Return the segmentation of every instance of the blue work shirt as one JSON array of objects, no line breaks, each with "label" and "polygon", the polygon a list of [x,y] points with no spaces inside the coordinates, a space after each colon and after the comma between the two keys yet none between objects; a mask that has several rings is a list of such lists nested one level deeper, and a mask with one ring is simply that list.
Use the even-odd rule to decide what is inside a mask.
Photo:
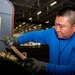
[{"label": "blue work shirt", "polygon": [[51,29],[40,31],[34,31],[26,33],[18,37],[18,40],[20,44],[25,44],[23,43],[32,42],[30,41],[34,42],[38,42],[43,44],[47,44],[49,47],[49,63],[47,62],[46,72],[52,75],[75,75],[75,34],[69,38],[67,39],[60,39],[58,38],[54,28],[49,28]]}]

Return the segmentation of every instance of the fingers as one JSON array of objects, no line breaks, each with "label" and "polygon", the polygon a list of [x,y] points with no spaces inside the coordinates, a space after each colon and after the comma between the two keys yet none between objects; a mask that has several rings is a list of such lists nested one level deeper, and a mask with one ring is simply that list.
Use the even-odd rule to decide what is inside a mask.
[{"label": "fingers", "polygon": [[12,46],[13,45],[13,41],[11,40],[8,40],[4,41],[5,45],[8,46]]},{"label": "fingers", "polygon": [[11,46],[14,44],[14,40],[10,37],[7,36],[5,39],[4,44],[5,42],[5,45],[10,47]]},{"label": "fingers", "polygon": [[37,66],[39,66],[38,62],[39,61],[34,58],[27,58],[29,59],[25,60],[25,65],[24,65],[26,68],[34,73],[37,73],[39,71],[39,67]]}]

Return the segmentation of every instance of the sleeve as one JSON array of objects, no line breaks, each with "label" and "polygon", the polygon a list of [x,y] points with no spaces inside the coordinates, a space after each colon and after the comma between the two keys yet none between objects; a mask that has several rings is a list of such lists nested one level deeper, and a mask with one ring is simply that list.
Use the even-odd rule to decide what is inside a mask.
[{"label": "sleeve", "polygon": [[32,42],[39,43],[46,44],[46,39],[45,38],[46,34],[45,31],[31,31],[33,32],[29,32],[22,35],[18,37],[18,40],[20,44],[23,44],[28,42]]},{"label": "sleeve", "polygon": [[52,75],[75,75],[75,65],[59,65],[51,64],[47,63],[46,72]]}]

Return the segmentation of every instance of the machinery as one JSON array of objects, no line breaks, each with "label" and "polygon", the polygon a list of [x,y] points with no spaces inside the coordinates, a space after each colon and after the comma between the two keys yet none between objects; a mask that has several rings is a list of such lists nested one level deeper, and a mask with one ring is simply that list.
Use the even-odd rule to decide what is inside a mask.
[{"label": "machinery", "polygon": [[[26,74],[32,75],[31,74],[28,70],[25,70],[27,69],[20,64],[18,63],[21,61],[17,62],[18,61],[14,60],[16,58],[18,60],[15,56],[14,58],[14,55],[11,54],[11,50],[10,49],[10,54],[7,50],[8,47],[4,44],[4,40],[3,36],[10,36],[10,38],[13,34],[14,24],[14,7],[12,3],[8,0],[0,0],[0,73],[1,71],[3,75],[4,72],[2,71],[6,71],[6,74],[10,74],[9,71],[13,73],[13,72],[17,72],[18,74],[18,72],[22,74],[21,75],[25,73]],[[17,51],[17,48],[14,46],[13,46],[10,48],[13,49],[13,50],[16,54],[17,55],[21,56],[19,57],[23,59],[26,57],[22,56],[24,55],[20,53],[18,49]]]},{"label": "machinery", "polygon": [[3,37],[5,35],[12,36],[13,32],[14,24],[14,7],[12,3],[8,0],[0,0],[0,51],[5,51],[6,49],[6,47],[3,41],[4,40]]}]

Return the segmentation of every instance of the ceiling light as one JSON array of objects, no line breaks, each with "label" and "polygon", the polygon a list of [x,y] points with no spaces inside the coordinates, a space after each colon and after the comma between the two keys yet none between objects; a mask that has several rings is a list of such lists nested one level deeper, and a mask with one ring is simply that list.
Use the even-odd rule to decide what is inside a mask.
[{"label": "ceiling light", "polygon": [[26,30],[25,30],[26,32],[28,31]]},{"label": "ceiling light", "polygon": [[49,5],[52,6],[56,4],[57,2],[55,0],[54,2]]},{"label": "ceiling light", "polygon": [[42,25],[43,24],[39,24],[40,28]]},{"label": "ceiling light", "polygon": [[52,28],[55,28],[55,26],[52,26]]},{"label": "ceiling light", "polygon": [[46,24],[50,22],[48,21],[46,21]]},{"label": "ceiling light", "polygon": [[20,28],[22,25],[19,25]]},{"label": "ceiling light", "polygon": [[32,20],[31,16],[29,19],[30,20]]},{"label": "ceiling light", "polygon": [[25,22],[22,23],[25,24]]},{"label": "ceiling light", "polygon": [[36,26],[32,27],[35,29],[36,29]]},{"label": "ceiling light", "polygon": [[28,29],[31,30],[31,28]]},{"label": "ceiling light", "polygon": [[38,15],[42,13],[42,11],[40,11],[36,14]]},{"label": "ceiling light", "polygon": [[18,27],[15,28],[18,29]]}]

